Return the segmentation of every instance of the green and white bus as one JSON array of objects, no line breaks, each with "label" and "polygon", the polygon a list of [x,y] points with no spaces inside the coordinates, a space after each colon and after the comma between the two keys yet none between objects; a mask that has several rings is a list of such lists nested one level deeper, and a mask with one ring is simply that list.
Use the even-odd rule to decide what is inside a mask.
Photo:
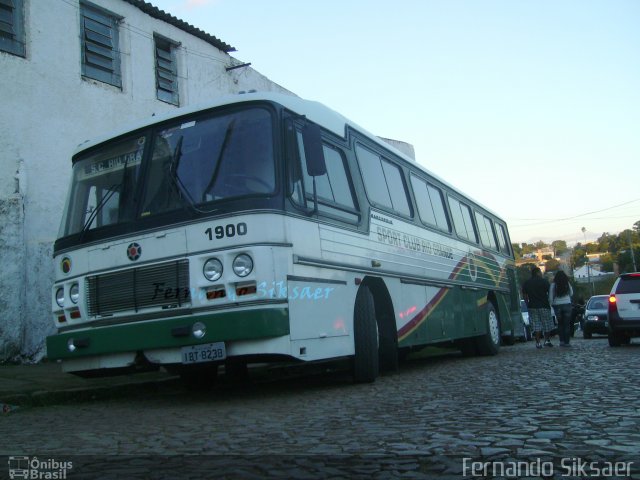
[{"label": "green and white bus", "polygon": [[47,339],[48,358],[61,361],[64,370],[81,375],[113,374],[163,366],[188,378],[215,374],[220,364],[230,369],[249,364],[277,362],[306,363],[350,358],[355,382],[372,382],[383,369],[395,370],[400,356],[427,345],[453,346],[468,354],[495,355],[501,343],[513,342],[520,313],[513,258],[506,223],[401,152],[323,105],[286,95],[254,92],[221,98],[201,108],[178,109],[108,137],[82,144],[74,155],[71,186],[54,251],[56,277],[52,292],[53,319],[58,332]]}]

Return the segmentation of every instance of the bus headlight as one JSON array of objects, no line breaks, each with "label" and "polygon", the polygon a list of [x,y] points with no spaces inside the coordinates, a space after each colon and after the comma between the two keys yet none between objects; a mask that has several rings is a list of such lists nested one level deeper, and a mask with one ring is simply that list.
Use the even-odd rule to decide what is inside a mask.
[{"label": "bus headlight", "polygon": [[234,260],[232,266],[234,271],[237,275],[241,277],[245,277],[251,273],[253,268],[253,260],[249,255],[245,254],[239,254]]},{"label": "bus headlight", "polygon": [[61,287],[57,289],[55,297],[56,302],[60,308],[64,308],[65,295],[64,294],[64,289],[65,288]]},{"label": "bus headlight", "polygon": [[204,323],[200,322],[196,322],[192,327],[192,333],[195,338],[200,339],[204,337],[206,333],[206,326]]},{"label": "bus headlight", "polygon": [[207,280],[212,281],[212,282],[218,280],[222,276],[223,270],[223,265],[219,260],[215,258],[211,258],[205,262],[203,269],[203,274]]},{"label": "bus headlight", "polygon": [[71,287],[69,292],[70,296],[70,300],[75,304],[77,304],[79,299],[79,285],[75,282]]}]

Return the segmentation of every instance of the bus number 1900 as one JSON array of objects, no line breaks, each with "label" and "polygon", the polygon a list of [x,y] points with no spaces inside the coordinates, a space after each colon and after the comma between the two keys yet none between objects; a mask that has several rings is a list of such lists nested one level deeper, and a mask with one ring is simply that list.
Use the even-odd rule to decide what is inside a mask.
[{"label": "bus number 1900", "polygon": [[219,225],[213,228],[207,228],[204,233],[208,236],[209,240],[217,239],[221,239],[227,237],[242,236],[247,234],[247,226],[245,222],[241,222],[236,224]]}]

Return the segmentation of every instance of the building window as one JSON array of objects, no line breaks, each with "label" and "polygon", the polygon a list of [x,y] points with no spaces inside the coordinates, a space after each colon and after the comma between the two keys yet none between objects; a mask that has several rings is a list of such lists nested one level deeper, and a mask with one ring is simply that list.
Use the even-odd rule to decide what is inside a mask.
[{"label": "building window", "polygon": [[82,76],[110,84],[122,88],[120,66],[120,55],[118,41],[118,23],[121,18],[100,8],[82,2],[80,6],[81,30],[82,65]]},{"label": "building window", "polygon": [[16,55],[25,57],[25,36],[23,10],[23,0],[0,0],[0,50]]},{"label": "building window", "polygon": [[155,51],[156,81],[157,98],[162,101],[176,105],[179,105],[178,81],[177,72],[177,64],[175,52],[178,44],[169,40],[154,35]]}]

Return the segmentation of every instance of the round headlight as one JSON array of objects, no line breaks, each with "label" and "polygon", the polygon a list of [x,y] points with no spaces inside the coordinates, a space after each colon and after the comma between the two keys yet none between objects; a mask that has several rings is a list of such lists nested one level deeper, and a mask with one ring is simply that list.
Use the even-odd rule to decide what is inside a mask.
[{"label": "round headlight", "polygon": [[65,288],[61,287],[57,289],[55,297],[56,302],[60,308],[63,308],[64,306],[65,297],[64,293],[64,289]]},{"label": "round headlight", "polygon": [[76,347],[74,343],[74,339],[72,338],[70,338],[67,343],[68,351],[70,352],[74,352],[76,349]]},{"label": "round headlight", "polygon": [[211,258],[205,262],[203,270],[203,274],[207,280],[212,281],[212,282],[218,280],[222,276],[223,270],[223,265],[219,260],[215,258]]},{"label": "round headlight", "polygon": [[241,277],[245,277],[251,273],[253,268],[253,263],[252,259],[249,255],[245,254],[240,254],[234,259],[233,264],[233,269],[236,274]]},{"label": "round headlight", "polygon": [[192,333],[195,338],[200,339],[204,337],[206,333],[206,326],[204,323],[200,322],[196,322],[192,327]]},{"label": "round headlight", "polygon": [[70,291],[70,300],[75,304],[77,304],[79,299],[79,286],[76,282],[71,286]]}]

